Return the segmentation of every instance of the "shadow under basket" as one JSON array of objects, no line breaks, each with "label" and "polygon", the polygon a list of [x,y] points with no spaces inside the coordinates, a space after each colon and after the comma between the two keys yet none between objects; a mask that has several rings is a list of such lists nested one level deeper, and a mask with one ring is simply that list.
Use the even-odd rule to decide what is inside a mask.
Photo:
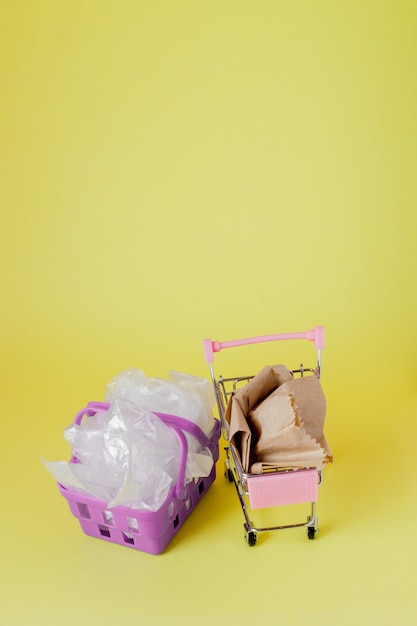
[{"label": "shadow under basket", "polygon": [[[220,421],[215,419],[215,425],[206,442],[213,456],[213,466],[209,476],[193,480],[186,484],[182,483],[173,485],[163,505],[156,511],[137,509],[124,506],[118,506],[108,509],[106,501],[69,489],[58,483],[59,491],[66,500],[72,513],[78,520],[83,531],[87,535],[156,555],[162,553],[215,480],[216,474],[216,463],[219,457]],[[71,460],[76,463],[76,458]]]}]

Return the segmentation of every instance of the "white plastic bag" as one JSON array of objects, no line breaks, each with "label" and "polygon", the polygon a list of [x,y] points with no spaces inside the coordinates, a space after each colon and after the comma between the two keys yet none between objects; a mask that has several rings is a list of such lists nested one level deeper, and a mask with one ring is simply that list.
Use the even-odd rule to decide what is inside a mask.
[{"label": "white plastic bag", "polygon": [[132,404],[153,411],[168,413],[184,418],[198,425],[206,435],[210,434],[214,426],[213,408],[214,400],[212,388],[208,380],[194,376],[173,371],[169,372],[169,379],[148,378],[142,370],[135,368],[129,368],[113,378],[107,386],[106,401],[111,402],[115,399],[123,402],[124,406]]},{"label": "white plastic bag", "polygon": [[[175,373],[177,383],[148,378],[139,370],[128,370],[109,382],[107,400],[110,405],[107,411],[84,417],[79,425],[74,423],[67,427],[64,432],[65,439],[70,443],[77,463],[43,461],[46,467],[58,482],[69,488],[84,492],[106,501],[109,508],[120,505],[141,509],[158,510],[166,499],[171,488],[177,481],[180,462],[180,443],[174,431],[151,411],[169,413],[184,418],[200,427],[203,432],[209,433],[215,424],[211,412],[210,397],[203,380]],[[197,439],[188,433],[184,433],[189,447],[185,472],[185,482],[209,475],[213,465],[213,459],[210,450],[201,446]]]}]

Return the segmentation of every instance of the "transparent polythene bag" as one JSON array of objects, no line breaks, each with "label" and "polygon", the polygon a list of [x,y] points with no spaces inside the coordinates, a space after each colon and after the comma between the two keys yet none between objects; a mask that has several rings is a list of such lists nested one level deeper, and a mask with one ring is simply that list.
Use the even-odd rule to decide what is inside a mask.
[{"label": "transparent polythene bag", "polygon": [[115,398],[125,405],[140,406],[151,411],[164,412],[182,417],[199,426],[205,434],[209,435],[214,426],[213,406],[215,401],[212,388],[207,379],[170,370],[167,380],[159,378],[149,378],[142,370],[135,368],[129,368],[114,377],[107,385],[106,402],[112,402]]},{"label": "transparent polythene bag", "polygon": [[[66,487],[90,494],[106,501],[109,508],[120,505],[138,509],[157,510],[164,502],[172,485],[176,483],[180,461],[180,444],[175,432],[157,416],[152,411],[170,413],[183,417],[200,426],[203,416],[203,406],[207,409],[211,397],[200,391],[206,386],[197,378],[188,389],[188,376],[179,374],[181,383],[150,380],[141,372],[139,378],[129,370],[127,376],[123,373],[109,384],[110,393],[106,399],[110,405],[107,411],[84,417],[80,424],[73,423],[64,430],[64,437],[70,444],[77,463],[60,461],[52,462],[43,461],[45,466],[57,481]],[[185,476],[186,483],[196,478],[208,476],[213,466],[213,459],[209,449],[201,446],[195,437],[185,432],[188,448]],[[144,396],[150,401],[152,412],[142,405]],[[210,420],[204,414],[204,425],[208,428]],[[136,391],[140,379],[140,392]],[[199,391],[192,390],[196,385]]]}]

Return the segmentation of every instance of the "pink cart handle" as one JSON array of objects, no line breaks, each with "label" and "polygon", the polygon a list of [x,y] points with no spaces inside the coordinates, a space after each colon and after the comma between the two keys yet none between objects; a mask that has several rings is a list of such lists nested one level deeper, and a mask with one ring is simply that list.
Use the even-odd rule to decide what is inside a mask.
[{"label": "pink cart handle", "polygon": [[[208,447],[210,443],[210,439],[205,434],[196,424],[178,416],[156,412],[151,412],[156,416],[167,425],[168,425],[178,438],[180,445],[180,458],[179,467],[175,489],[176,498],[181,498],[183,494],[188,453],[188,444],[184,432],[187,432],[197,439],[197,440],[202,447]],[[79,426],[84,416],[92,416],[98,413],[105,413],[109,408],[111,404],[103,402],[89,402],[87,406],[76,414],[73,422]]]},{"label": "pink cart handle", "polygon": [[284,340],[303,339],[310,341],[314,341],[317,350],[322,350],[324,347],[324,327],[320,326],[316,326],[313,330],[309,330],[305,332],[301,332],[285,333],[261,336],[224,342],[212,341],[209,339],[203,339],[203,349],[206,362],[210,363],[214,361],[214,353],[221,351],[222,349],[258,343]]}]

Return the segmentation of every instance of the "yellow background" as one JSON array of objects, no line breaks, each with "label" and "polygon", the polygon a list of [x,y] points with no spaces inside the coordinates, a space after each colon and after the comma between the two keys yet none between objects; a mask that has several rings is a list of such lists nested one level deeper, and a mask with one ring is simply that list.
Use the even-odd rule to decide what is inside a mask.
[{"label": "yellow background", "polygon": [[[3,0],[0,6],[1,346],[1,531],[0,616],[7,625],[224,624],[274,623],[278,626],[416,623],[417,504],[415,485],[416,398],[417,58],[417,4],[414,0],[172,1]],[[328,403],[326,433],[336,460],[325,472],[318,510],[321,531],[318,540],[310,543],[301,529],[263,535],[254,549],[243,543],[243,517],[232,487],[224,481],[221,458],[216,482],[164,554],[156,557],[85,537],[40,461],[69,458],[62,432],[86,401],[104,399],[106,382],[132,364],[152,376],[165,376],[169,369],[208,376],[200,344],[204,337],[220,340],[279,332],[306,330],[318,324],[327,329],[322,380]],[[295,343],[221,352],[216,361],[222,374],[246,374],[269,362],[291,363],[307,346]]]}]

